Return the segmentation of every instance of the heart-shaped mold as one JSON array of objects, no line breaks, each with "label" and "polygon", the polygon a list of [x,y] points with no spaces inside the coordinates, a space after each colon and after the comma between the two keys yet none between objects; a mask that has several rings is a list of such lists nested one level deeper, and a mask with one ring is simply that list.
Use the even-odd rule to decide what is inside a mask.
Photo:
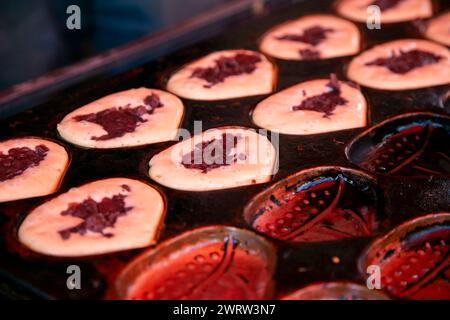
[{"label": "heart-shaped mold", "polygon": [[275,184],[254,197],[246,207],[244,213],[244,218],[255,230],[276,239],[297,242],[314,242],[336,240],[346,238],[371,235],[377,226],[377,215],[379,199],[379,193],[376,186],[376,181],[370,176],[355,170],[338,167],[318,167],[298,172]]},{"label": "heart-shaped mold", "polygon": [[427,113],[411,113],[389,119],[369,129],[358,136],[347,146],[346,151],[347,158],[353,163],[368,171],[379,174],[397,176],[417,176],[450,174],[450,116]]},{"label": "heart-shaped mold", "polygon": [[270,298],[272,291],[272,279],[276,262],[276,255],[274,247],[264,239],[249,231],[223,226],[213,226],[193,230],[169,240],[154,249],[146,252],[134,260],[123,270],[116,283],[116,291],[119,298],[151,300],[220,299],[259,299]]},{"label": "heart-shaped mold", "polygon": [[347,282],[332,282],[316,283],[300,289],[284,297],[283,300],[388,300],[388,297],[381,293],[375,290],[370,290],[366,287],[355,283]]},{"label": "heart-shaped mold", "polygon": [[427,215],[406,222],[372,243],[360,259],[359,265],[361,273],[367,276],[366,271],[369,266],[379,266],[382,288],[391,295],[398,298],[413,299],[450,299],[450,213],[440,213]]}]

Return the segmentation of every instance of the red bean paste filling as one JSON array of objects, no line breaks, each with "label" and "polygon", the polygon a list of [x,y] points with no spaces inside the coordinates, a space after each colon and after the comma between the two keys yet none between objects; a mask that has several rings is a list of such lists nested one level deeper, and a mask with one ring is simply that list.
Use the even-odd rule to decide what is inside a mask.
[{"label": "red bean paste filling", "polygon": [[399,74],[405,74],[414,69],[417,68],[438,63],[442,58],[441,56],[428,52],[420,50],[413,50],[405,52],[400,50],[399,54],[393,52],[391,56],[387,58],[379,58],[372,61],[366,63],[365,65],[370,66],[382,66],[388,68],[391,72]]},{"label": "red bean paste filling", "polygon": [[232,149],[236,148],[238,143],[243,138],[239,135],[228,134],[224,133],[220,139],[215,139],[197,144],[192,152],[184,155],[182,158],[182,163],[185,168],[201,170],[202,173],[206,173],[214,169],[224,166],[228,166],[237,162],[237,160],[245,160],[246,156],[245,154],[236,154]]},{"label": "red bean paste filling", "polygon": [[[298,35],[299,34],[288,34],[275,38],[278,40],[294,41],[308,44],[312,46],[316,46],[327,38],[327,33],[334,32],[335,30],[331,28],[324,28],[320,26],[314,26],[304,30],[302,34]],[[320,59],[320,52],[316,50],[312,49],[302,49],[298,51],[302,58],[306,60],[315,60]]]},{"label": "red bean paste filling", "polygon": [[375,5],[379,7],[381,11],[385,11],[394,8],[404,1],[405,0],[375,0],[369,5]]},{"label": "red bean paste filling", "polygon": [[146,97],[143,101],[143,105],[131,108],[129,103],[126,107],[114,107],[99,112],[73,117],[77,122],[86,121],[100,125],[108,133],[98,137],[91,137],[92,140],[103,141],[121,137],[128,133],[134,132],[139,125],[148,121],[142,117],[147,114],[150,115],[154,113],[155,109],[163,107],[159,97],[153,94]]},{"label": "red bean paste filling", "polygon": [[37,145],[34,150],[27,147],[13,148],[9,150],[7,154],[0,153],[0,182],[8,180],[13,178],[22,174],[29,168],[38,166],[40,162],[44,160],[49,150],[45,145]]},{"label": "red bean paste filling", "polygon": [[192,73],[191,77],[201,78],[209,83],[203,86],[206,88],[210,88],[220,83],[224,82],[226,78],[243,74],[249,74],[253,73],[256,69],[256,64],[262,61],[260,56],[256,54],[249,54],[239,53],[234,56],[230,57],[222,57],[216,60],[215,61],[215,67],[202,68],[200,67],[195,69]]},{"label": "red bean paste filling", "polygon": [[331,28],[324,28],[320,26],[314,26],[308,28],[304,30],[302,34],[286,34],[275,38],[278,40],[282,40],[300,42],[308,44],[313,46],[317,46],[319,44],[327,38],[327,34],[335,30]]},{"label": "red bean paste filling", "polygon": [[320,52],[316,50],[308,49],[300,49],[299,52],[301,57],[306,60],[316,60],[320,59]]},{"label": "red bean paste filling", "polygon": [[[112,198],[105,197],[99,202],[97,202],[90,197],[86,200],[80,203],[71,203],[67,210],[61,212],[61,216],[70,216],[83,219],[84,221],[73,227],[58,231],[63,240],[68,240],[72,233],[75,234],[85,235],[88,231],[98,233],[107,238],[113,237],[113,233],[105,233],[103,229],[114,227],[119,217],[124,216],[133,208],[131,207],[126,207],[125,201],[126,195],[122,194],[112,196]],[[126,191],[130,190],[129,186],[125,185],[121,187]]]},{"label": "red bean paste filling", "polygon": [[323,117],[327,118],[333,114],[333,112],[337,106],[345,105],[349,102],[341,96],[341,91],[339,82],[333,73],[330,77],[330,82],[325,86],[330,87],[331,91],[323,93],[319,95],[313,96],[303,100],[301,104],[292,107],[292,111],[305,110],[319,112],[324,114]]}]

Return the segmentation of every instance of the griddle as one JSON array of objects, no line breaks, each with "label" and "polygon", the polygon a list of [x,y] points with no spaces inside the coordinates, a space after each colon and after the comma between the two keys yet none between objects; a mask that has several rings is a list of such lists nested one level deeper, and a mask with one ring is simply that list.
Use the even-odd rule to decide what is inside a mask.
[{"label": "griddle", "polygon": [[[68,149],[71,159],[69,169],[58,192],[49,196],[0,204],[0,274],[8,284],[35,297],[54,299],[98,299],[108,297],[118,271],[134,257],[148,248],[85,258],[54,258],[36,254],[19,245],[16,237],[17,227],[28,212],[45,201],[74,187],[98,179],[113,177],[137,178],[156,186],[168,199],[167,214],[159,242],[197,227],[220,224],[252,229],[243,217],[244,208],[251,198],[274,183],[302,169],[320,166],[340,166],[359,169],[346,158],[345,149],[351,140],[366,129],[393,116],[414,112],[431,112],[448,116],[450,110],[448,98],[450,85],[423,89],[394,92],[361,88],[369,103],[367,127],[305,136],[280,135],[280,168],[271,182],[226,190],[206,192],[189,192],[173,190],[157,184],[148,177],[148,162],[154,155],[175,143],[169,142],[134,148],[107,150],[88,150],[71,145],[58,137],[56,127],[65,115],[89,102],[115,92],[140,87],[163,89],[168,76],[180,66],[213,51],[234,48],[258,50],[258,41],[268,29],[287,20],[311,13],[332,13],[331,0],[315,0],[292,4],[284,8],[270,11],[263,16],[246,19],[229,28],[222,34],[145,63],[115,76],[95,76],[52,96],[45,102],[0,121],[0,136],[4,139],[23,136],[35,136],[56,140]],[[277,248],[278,263],[275,275],[276,298],[313,282],[346,280],[364,284],[365,279],[358,270],[358,259],[372,238],[394,228],[403,221],[428,213],[450,211],[450,177],[445,175],[429,177],[377,177],[380,196],[380,213],[384,222],[373,236],[318,243],[288,243],[271,239]],[[186,110],[182,126],[192,132],[194,120],[203,120],[203,129],[232,125],[255,128],[250,115],[255,105],[269,95],[207,102],[183,100]],[[327,60],[307,61],[285,61],[273,59],[279,70],[277,91],[306,80],[329,77],[334,72],[340,80],[346,80],[345,70],[352,56]],[[394,39],[422,37],[413,23],[399,23],[383,26],[381,30],[369,30],[362,24],[358,24],[363,36],[363,50],[379,43]],[[68,265],[79,265],[82,271],[82,290],[69,290],[66,285]],[[435,2],[436,12],[447,10],[449,4]],[[333,263],[333,257],[339,257],[339,263]]]}]

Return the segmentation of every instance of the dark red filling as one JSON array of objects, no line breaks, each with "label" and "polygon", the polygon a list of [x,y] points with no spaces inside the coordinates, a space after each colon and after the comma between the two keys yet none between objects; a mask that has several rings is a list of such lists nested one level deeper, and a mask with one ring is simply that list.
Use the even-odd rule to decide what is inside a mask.
[{"label": "dark red filling", "polygon": [[[90,197],[86,200],[80,203],[71,203],[68,209],[60,213],[63,216],[71,216],[83,219],[84,221],[73,227],[59,231],[60,236],[65,240],[69,239],[72,233],[77,233],[81,235],[85,235],[87,231],[98,233],[105,237],[112,237],[113,233],[105,233],[104,228],[114,228],[118,218],[127,214],[133,207],[126,207],[125,201],[126,195],[119,194],[109,198],[105,197],[99,202],[97,202]],[[122,187],[125,191],[129,190],[129,186]]]},{"label": "dark red filling", "polygon": [[413,50],[405,52],[401,51],[398,55],[395,51],[390,57],[386,58],[379,58],[372,61],[366,63],[365,65],[370,66],[382,66],[388,68],[391,72],[399,74],[405,74],[414,69],[417,68],[438,63],[442,58],[441,56],[428,52],[420,50]]},{"label": "dark red filling", "polygon": [[320,43],[327,38],[327,34],[335,30],[331,28],[324,28],[320,26],[314,26],[304,30],[302,34],[288,34],[280,36],[275,39],[282,40],[293,41],[300,42],[312,45],[312,46],[316,46]]},{"label": "dark red filling", "polygon": [[260,56],[256,54],[249,54],[239,53],[232,57],[222,57],[216,60],[214,67],[202,68],[196,68],[192,73],[191,77],[201,78],[209,83],[203,86],[206,88],[210,88],[219,83],[224,82],[226,78],[243,74],[250,74],[256,70],[256,64],[262,61]]},{"label": "dark red filling", "polygon": [[235,163],[239,160],[246,160],[246,154],[237,154],[232,150],[237,147],[238,142],[243,138],[239,135],[228,134],[224,133],[220,139],[215,139],[197,144],[192,152],[184,155],[182,161],[183,166],[188,169],[197,169],[204,173],[223,166],[227,166]]},{"label": "dark red filling", "polygon": [[375,0],[369,5],[375,5],[379,7],[381,11],[385,11],[393,8],[397,6],[402,2],[405,0]]},{"label": "dark red filling", "polygon": [[144,104],[140,106],[132,108],[128,105],[124,107],[115,107],[104,110],[100,112],[77,116],[73,118],[78,122],[87,121],[100,125],[108,133],[98,137],[91,137],[92,140],[103,141],[121,137],[127,133],[134,132],[139,124],[147,122],[143,117],[145,114],[152,115],[155,109],[163,107],[158,96],[153,94],[146,97],[143,101]]},{"label": "dark red filling", "polygon": [[0,153],[0,182],[8,180],[20,175],[29,168],[37,166],[43,161],[47,154],[49,150],[45,145],[37,145],[34,150],[27,147],[15,148],[10,149],[7,154]]},{"label": "dark red filling", "polygon": [[299,53],[302,58],[306,60],[316,60],[320,59],[320,52],[316,50],[306,49],[303,49],[299,50]]},{"label": "dark red filling", "polygon": [[341,96],[340,86],[339,82],[334,74],[331,74],[330,82],[326,85],[331,89],[331,91],[315,96],[310,97],[302,101],[300,105],[293,106],[292,109],[293,111],[304,110],[319,112],[325,114],[322,116],[326,118],[333,114],[333,112],[337,106],[345,105],[349,102]]}]

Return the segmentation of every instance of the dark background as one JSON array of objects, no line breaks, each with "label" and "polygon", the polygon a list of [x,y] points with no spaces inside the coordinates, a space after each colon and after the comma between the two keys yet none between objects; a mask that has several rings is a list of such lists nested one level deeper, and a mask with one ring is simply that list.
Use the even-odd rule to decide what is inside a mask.
[{"label": "dark background", "polygon": [[[0,0],[0,91],[10,86],[42,75],[49,71],[81,60],[85,58],[108,50],[169,27],[230,0]],[[69,16],[66,11],[69,5],[78,5],[81,10],[81,30],[69,30],[66,26],[66,22]]]}]

